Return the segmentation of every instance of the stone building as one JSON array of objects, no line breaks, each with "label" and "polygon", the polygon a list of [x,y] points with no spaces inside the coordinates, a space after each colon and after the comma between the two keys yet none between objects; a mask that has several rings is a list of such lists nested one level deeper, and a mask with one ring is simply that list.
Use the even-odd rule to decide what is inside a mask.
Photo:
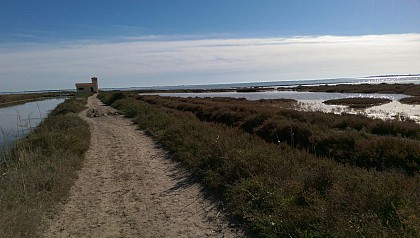
[{"label": "stone building", "polygon": [[98,81],[96,77],[93,77],[91,78],[92,82],[90,83],[77,83],[75,84],[77,93],[97,93],[98,91]]}]

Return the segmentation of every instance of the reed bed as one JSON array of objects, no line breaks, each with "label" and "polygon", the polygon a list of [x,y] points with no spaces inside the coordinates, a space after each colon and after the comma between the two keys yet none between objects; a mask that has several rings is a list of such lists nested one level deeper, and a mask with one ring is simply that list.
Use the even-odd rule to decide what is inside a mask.
[{"label": "reed bed", "polygon": [[[310,130],[311,135],[323,137],[323,132],[340,139],[340,130],[344,141],[346,133],[351,135],[363,130],[367,134],[364,140],[379,143],[375,138],[390,140],[386,145],[399,139],[418,145],[419,134],[410,132],[412,127],[417,128],[411,123],[382,122],[355,116],[342,118],[328,115],[314,113],[304,114],[288,109],[280,109],[281,103],[256,102],[254,104],[244,100],[214,99],[189,99],[150,97],[143,97],[117,92],[101,93],[100,98],[106,103],[111,104],[135,122],[170,152],[171,156],[189,168],[199,181],[222,202],[233,219],[243,222],[257,237],[420,237],[420,177],[415,173],[409,175],[396,169],[368,169],[348,163],[338,162],[318,153],[311,153],[298,138],[306,133],[304,129]],[[280,132],[280,127],[285,124],[289,138],[277,139],[278,133],[273,133],[273,139],[267,140],[256,134],[260,128],[271,129],[276,119],[269,118],[271,114],[279,115],[289,119],[292,124],[287,121],[276,124],[273,131]],[[384,129],[372,134],[379,125],[385,125]],[[336,134],[329,134],[329,128],[338,128]],[[337,144],[343,153],[350,149]],[[293,131],[293,141],[290,137],[290,127]],[[365,160],[369,160],[371,155],[367,154]],[[414,154],[416,160],[420,154]],[[391,136],[398,131],[397,135]]]}]

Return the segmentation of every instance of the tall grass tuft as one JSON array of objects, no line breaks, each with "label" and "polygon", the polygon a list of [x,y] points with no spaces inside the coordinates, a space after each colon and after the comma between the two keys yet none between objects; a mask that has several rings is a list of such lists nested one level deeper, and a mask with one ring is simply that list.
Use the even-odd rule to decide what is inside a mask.
[{"label": "tall grass tuft", "polygon": [[76,176],[76,171],[81,168],[84,153],[88,149],[90,141],[90,133],[87,123],[80,119],[76,113],[84,109],[86,102],[86,97],[74,97],[61,104],[32,132],[25,138],[19,141],[5,153],[7,163],[0,165],[0,237],[36,237],[43,228],[43,219],[53,216],[57,204],[64,202]]}]

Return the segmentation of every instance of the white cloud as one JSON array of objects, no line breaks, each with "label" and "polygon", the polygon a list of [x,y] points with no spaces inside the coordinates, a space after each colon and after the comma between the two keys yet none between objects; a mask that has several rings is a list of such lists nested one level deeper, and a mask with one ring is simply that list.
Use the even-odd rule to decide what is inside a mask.
[{"label": "white cloud", "polygon": [[94,41],[23,45],[13,44],[0,46],[0,91],[7,91],[64,88],[73,88],[74,82],[87,80],[93,75],[99,76],[102,87],[116,87],[189,84],[201,84],[230,82],[265,81],[343,77],[401,73],[420,73],[420,34],[399,34],[397,35],[334,36],[309,36],[284,38],[208,39],[194,39],[186,40],[184,36],[177,40],[172,37],[166,40],[161,36],[135,38],[124,41],[104,42]]}]

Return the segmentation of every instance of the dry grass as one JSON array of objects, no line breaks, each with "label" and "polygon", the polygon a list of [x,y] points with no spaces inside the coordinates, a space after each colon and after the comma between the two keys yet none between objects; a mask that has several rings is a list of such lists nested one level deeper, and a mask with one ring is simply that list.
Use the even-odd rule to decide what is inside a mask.
[{"label": "dry grass", "polygon": [[36,237],[42,229],[42,221],[45,217],[53,215],[56,205],[65,200],[75,177],[75,172],[81,167],[84,153],[89,147],[90,134],[88,125],[72,112],[57,110],[65,108],[78,108],[75,112],[81,110],[87,99],[75,97],[67,100],[61,104],[26,138],[18,142],[6,152],[6,163],[0,165],[0,237]]}]

